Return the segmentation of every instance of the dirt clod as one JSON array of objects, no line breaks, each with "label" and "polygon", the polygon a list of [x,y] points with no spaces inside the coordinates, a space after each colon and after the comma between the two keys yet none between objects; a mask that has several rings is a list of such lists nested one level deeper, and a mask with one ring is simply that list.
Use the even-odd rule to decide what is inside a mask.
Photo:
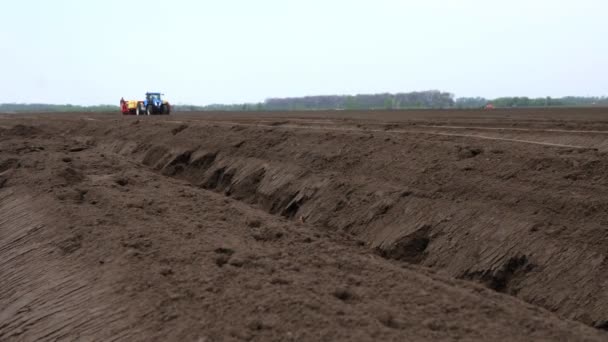
[{"label": "dirt clod", "polygon": [[177,127],[173,128],[171,131],[173,135],[176,135],[188,128],[189,126],[185,124],[182,124]]},{"label": "dirt clod", "polygon": [[288,285],[292,282],[290,280],[283,278],[273,278],[270,282],[271,284],[276,285]]},{"label": "dirt clod", "polygon": [[482,153],[484,151],[480,148],[466,147],[458,146],[457,149],[457,154],[459,159],[466,159],[473,158]]},{"label": "dirt clod", "polygon": [[387,258],[395,259],[405,261],[411,263],[419,263],[424,260],[425,254],[424,254],[430,243],[430,239],[431,225],[422,225],[412,233],[403,237],[387,248],[380,248],[379,251],[381,255]]},{"label": "dirt clod", "polygon": [[79,152],[83,151],[87,149],[88,148],[84,146],[80,146],[78,147],[74,147],[69,149],[69,152]]},{"label": "dirt clod", "polygon": [[121,186],[127,186],[129,183],[129,179],[127,178],[121,177],[122,178],[118,178],[115,182],[117,182],[115,183]]},{"label": "dirt clod", "polygon": [[82,245],[82,236],[80,235],[75,235],[59,243],[58,246],[64,255],[72,254],[73,253],[80,249]]},{"label": "dirt clod", "polygon": [[251,228],[257,228],[261,227],[261,221],[257,219],[254,219],[247,221],[247,225]]},{"label": "dirt clod", "polygon": [[221,255],[215,258],[215,263],[218,267],[222,267],[229,262],[230,258],[230,256],[228,255]]},{"label": "dirt clod", "polygon": [[595,325],[594,323],[594,327],[598,329],[608,331],[608,320],[604,320],[604,321],[597,322]]},{"label": "dirt clod", "polygon": [[10,169],[17,168],[19,165],[19,159],[13,158],[10,158],[0,161],[0,173],[2,173]]},{"label": "dirt clod", "polygon": [[159,273],[164,276],[169,276],[174,274],[173,268],[169,266],[163,266],[162,268],[161,266]]},{"label": "dirt clod", "polygon": [[63,179],[68,184],[74,184],[82,182],[84,179],[84,175],[79,171],[71,167],[66,167],[68,168],[65,168],[59,172],[59,177]]},{"label": "dirt clod", "polygon": [[333,292],[334,297],[335,297],[340,300],[345,302],[355,300],[356,296],[351,290],[344,288],[339,288]]},{"label": "dirt clod", "polygon": [[222,247],[218,247],[220,248],[215,249],[215,253],[220,254],[230,255],[234,254],[234,250],[230,248]]}]

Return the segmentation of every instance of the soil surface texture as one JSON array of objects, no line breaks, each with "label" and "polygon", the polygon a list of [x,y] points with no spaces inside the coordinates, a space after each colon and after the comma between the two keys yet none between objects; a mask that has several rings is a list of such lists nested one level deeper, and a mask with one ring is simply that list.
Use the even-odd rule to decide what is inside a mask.
[{"label": "soil surface texture", "polygon": [[457,341],[608,341],[608,108],[562,109],[380,111],[376,112],[194,113],[165,116],[122,116],[118,114],[0,114],[0,341]]}]

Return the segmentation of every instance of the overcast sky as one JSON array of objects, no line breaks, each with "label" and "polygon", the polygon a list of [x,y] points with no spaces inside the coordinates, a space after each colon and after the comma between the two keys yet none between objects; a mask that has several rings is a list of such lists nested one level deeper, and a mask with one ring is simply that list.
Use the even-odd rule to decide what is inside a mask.
[{"label": "overcast sky", "polygon": [[6,0],[1,3],[0,40],[0,102],[33,102],[87,104],[116,104],[120,97],[138,99],[147,91],[163,91],[173,103],[203,104],[260,101],[268,97],[395,92],[435,89],[453,92],[458,96],[512,96],[608,95],[608,0],[461,0],[457,1],[437,0],[312,0],[300,1],[278,0],[161,0],[77,0]]}]

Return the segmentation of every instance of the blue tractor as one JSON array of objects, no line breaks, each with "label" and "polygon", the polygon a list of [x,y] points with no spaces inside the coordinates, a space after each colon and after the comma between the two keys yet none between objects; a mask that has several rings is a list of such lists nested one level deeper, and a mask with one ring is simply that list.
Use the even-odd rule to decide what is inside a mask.
[{"label": "blue tractor", "polygon": [[140,115],[144,113],[147,115],[159,115],[157,114],[165,115],[169,115],[171,111],[171,106],[168,101],[162,99],[162,94],[160,93],[147,92],[145,100],[138,102],[137,115]]}]

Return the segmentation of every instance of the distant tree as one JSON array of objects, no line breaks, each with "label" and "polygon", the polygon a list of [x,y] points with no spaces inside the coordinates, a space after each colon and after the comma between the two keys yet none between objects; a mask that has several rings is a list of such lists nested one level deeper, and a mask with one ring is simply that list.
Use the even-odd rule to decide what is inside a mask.
[{"label": "distant tree", "polygon": [[490,101],[484,98],[480,97],[467,97],[463,98],[460,98],[456,99],[456,107],[459,108],[482,108],[486,106]]},{"label": "distant tree", "polygon": [[392,103],[392,99],[391,99],[387,97],[387,98],[384,99],[384,109],[391,109],[393,108]]},{"label": "distant tree", "polygon": [[357,98],[353,96],[347,96],[346,101],[346,109],[353,110],[359,109],[358,103],[357,102]]}]

